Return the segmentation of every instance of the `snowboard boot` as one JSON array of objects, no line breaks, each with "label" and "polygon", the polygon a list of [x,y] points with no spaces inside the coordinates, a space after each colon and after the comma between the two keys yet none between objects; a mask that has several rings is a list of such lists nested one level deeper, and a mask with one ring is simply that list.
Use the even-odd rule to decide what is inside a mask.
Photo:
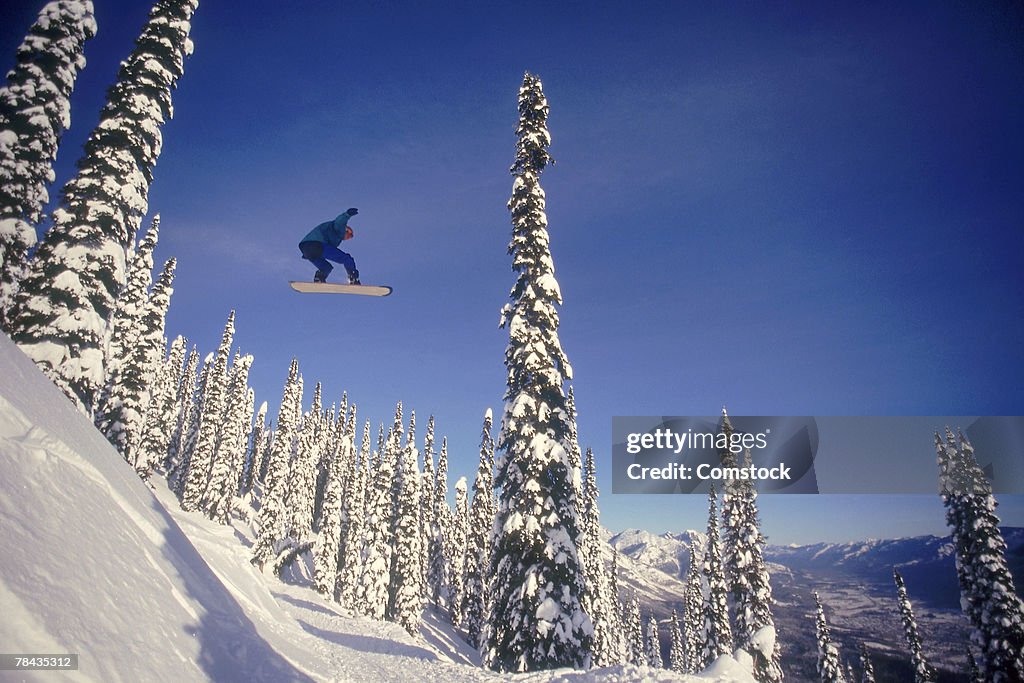
[{"label": "snowboard boot", "polygon": [[359,270],[353,270],[348,274],[349,278],[349,284],[354,285],[360,285],[361,283],[359,277]]},{"label": "snowboard boot", "polygon": [[322,270],[317,270],[314,276],[313,281],[319,283],[325,283],[328,273]]}]

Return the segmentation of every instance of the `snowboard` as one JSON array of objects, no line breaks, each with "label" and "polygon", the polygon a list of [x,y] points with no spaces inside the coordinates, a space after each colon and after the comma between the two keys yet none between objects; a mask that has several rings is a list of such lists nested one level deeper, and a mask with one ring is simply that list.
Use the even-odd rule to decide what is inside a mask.
[{"label": "snowboard", "polygon": [[392,291],[391,286],[365,285],[356,285],[337,283],[325,283],[302,281],[290,281],[290,285],[294,290],[304,293],[356,294],[382,297],[390,295]]}]

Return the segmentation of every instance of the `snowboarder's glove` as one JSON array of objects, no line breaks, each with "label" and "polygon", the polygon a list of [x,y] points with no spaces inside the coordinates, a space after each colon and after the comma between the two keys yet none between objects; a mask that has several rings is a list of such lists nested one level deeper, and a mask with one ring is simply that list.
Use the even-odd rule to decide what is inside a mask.
[{"label": "snowboarder's glove", "polygon": [[345,212],[350,216],[354,216],[358,213],[358,209],[356,208],[350,208]]}]

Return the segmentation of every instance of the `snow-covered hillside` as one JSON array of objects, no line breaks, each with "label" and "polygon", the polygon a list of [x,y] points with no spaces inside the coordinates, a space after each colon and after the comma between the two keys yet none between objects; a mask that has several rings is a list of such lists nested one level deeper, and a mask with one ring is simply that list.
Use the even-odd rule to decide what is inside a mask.
[{"label": "snow-covered hillside", "polygon": [[[724,659],[700,677],[686,677],[662,670],[624,666],[586,672],[561,671],[499,677],[476,666],[476,656],[442,620],[427,615],[418,636],[410,636],[398,625],[354,617],[305,586],[288,584],[260,573],[249,563],[251,538],[244,521],[227,528],[181,510],[163,482],[155,479],[156,491],[144,484],[99,433],[4,335],[0,335],[0,543],[5,550],[0,565],[0,639],[6,652],[80,654],[80,670],[64,679],[83,681],[476,681],[513,679],[536,683],[547,681],[749,681],[734,661]],[[52,672],[18,674],[17,680],[52,680]]]}]

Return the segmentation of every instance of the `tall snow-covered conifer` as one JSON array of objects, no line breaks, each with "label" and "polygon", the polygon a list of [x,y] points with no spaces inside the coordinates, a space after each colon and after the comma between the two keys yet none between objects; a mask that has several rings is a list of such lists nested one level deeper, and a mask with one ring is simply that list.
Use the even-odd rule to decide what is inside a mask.
[{"label": "tall snow-covered conifer", "polygon": [[321,385],[318,381],[315,386],[312,405],[309,412],[302,417],[295,454],[290,467],[285,505],[289,514],[287,535],[291,537],[299,544],[306,542],[312,533],[314,504],[317,473],[316,469],[322,455],[322,445],[320,439],[322,428],[322,392]]},{"label": "tall snow-covered conifer", "polygon": [[430,558],[434,519],[434,507],[433,503],[434,491],[434,417],[432,414],[428,421],[423,450],[423,470],[421,476],[420,494],[421,500],[420,508],[421,540],[421,566],[423,595],[425,603],[429,603],[431,596],[431,588],[429,583],[430,571]]},{"label": "tall snow-covered conifer", "polygon": [[609,586],[608,597],[611,622],[613,626],[612,633],[614,637],[613,641],[614,663],[622,663],[626,661],[626,650],[624,620],[622,605],[619,594],[618,572],[618,550],[612,546],[612,560],[608,577]]},{"label": "tall snow-covered conifer", "polygon": [[548,106],[539,78],[527,73],[519,93],[519,122],[512,196],[509,202],[513,231],[509,248],[517,278],[502,314],[502,325],[509,329],[510,340],[505,355],[508,381],[498,447],[502,455],[496,461],[496,483],[500,489],[493,560],[493,605],[484,654],[485,664],[494,670],[516,672],[572,666],[589,666],[593,626],[582,606],[586,583],[577,547],[580,536],[578,477],[571,464],[571,422],[563,385],[571,376],[571,367],[558,339],[558,307],[561,297],[550,254],[544,194],[538,178],[551,159],[547,149],[551,139],[547,129]]},{"label": "tall snow-covered conifer", "polygon": [[164,334],[166,316],[172,296],[176,259],[171,258],[165,264],[145,303],[143,313],[138,322],[134,342],[127,350],[119,373],[120,379],[115,401],[117,420],[121,437],[121,451],[124,457],[140,471],[146,470],[145,460],[147,456],[140,448],[148,410],[154,391],[159,392],[164,349],[166,345]]},{"label": "tall snow-covered conifer", "polygon": [[[728,480],[729,484],[723,490],[723,560],[734,613],[734,632],[735,646],[742,648],[750,654],[754,661],[754,678],[761,683],[778,683],[784,679],[781,664],[781,654],[772,613],[772,593],[769,574],[764,559],[765,538],[761,533],[758,515],[756,486],[752,480]],[[743,467],[752,467],[751,450],[746,448]]]},{"label": "tall snow-covered conifer", "polygon": [[343,509],[347,524],[344,528],[344,540],[340,545],[342,552],[339,562],[337,585],[338,602],[350,609],[356,609],[356,593],[362,568],[361,544],[364,534],[366,519],[367,480],[372,474],[370,455],[370,442],[371,422],[366,420],[363,431],[359,458],[350,477],[350,485],[346,488]]},{"label": "tall snow-covered conifer", "polygon": [[446,543],[452,523],[452,511],[447,501],[448,489],[447,477],[448,469],[447,438],[443,437],[436,470],[433,491],[433,525],[430,544],[428,582],[430,586],[430,603],[445,610],[449,609],[451,593],[450,585],[451,579],[449,550]]},{"label": "tall snow-covered conifer", "polygon": [[342,458],[340,469],[341,482],[339,508],[340,519],[337,551],[335,555],[336,579],[332,595],[337,599],[339,598],[340,573],[346,556],[349,551],[351,519],[346,509],[345,501],[355,496],[355,483],[358,465],[358,454],[355,444],[357,421],[357,408],[353,402],[348,410],[339,417],[340,437],[336,446],[335,458]]},{"label": "tall snow-covered conifer", "polygon": [[827,622],[818,593],[813,592],[816,606],[816,615],[815,619],[818,650],[817,669],[823,683],[847,683],[843,674],[839,652],[835,645],[831,641],[831,630]]},{"label": "tall snow-covered conifer", "polygon": [[292,450],[292,444],[296,437],[298,414],[301,409],[301,390],[297,359],[292,359],[278,412],[277,427],[271,449],[264,488],[256,521],[256,536],[253,546],[253,563],[262,570],[268,560],[274,557],[277,543],[284,535],[284,529],[287,519],[287,510],[284,503],[286,494],[289,466]]},{"label": "tall snow-covered conifer", "polygon": [[248,374],[253,360],[253,355],[238,356],[233,364],[226,394],[226,402],[221,416],[220,436],[217,442],[208,485],[201,498],[201,505],[211,519],[222,524],[229,524],[232,506],[237,493],[239,478],[252,416],[249,404]]},{"label": "tall snow-covered conifer", "polygon": [[239,487],[240,494],[244,496],[252,490],[258,475],[262,462],[266,440],[265,436],[267,432],[266,417],[269,405],[264,400],[257,411],[250,436],[248,440],[249,445],[244,465]]},{"label": "tall snow-covered conifer", "polygon": [[179,407],[177,400],[182,369],[185,363],[185,352],[187,341],[181,336],[177,336],[171,345],[167,360],[163,363],[147,407],[138,450],[139,455],[135,467],[141,478],[148,479],[153,469],[167,458],[170,444],[177,424]]},{"label": "tall snow-covered conifer", "polygon": [[152,284],[153,256],[159,237],[160,218],[158,214],[153,218],[150,228],[140,242],[128,269],[126,282],[119,292],[115,309],[110,320],[108,337],[104,350],[105,381],[99,393],[95,398],[94,423],[126,458],[127,432],[126,422],[130,419],[126,413],[131,413],[131,408],[125,405],[127,395],[139,394],[141,379],[128,370],[128,358],[140,333],[142,319],[145,314],[149,288]]},{"label": "tall snow-covered conifer", "polygon": [[354,607],[364,615],[377,620],[383,620],[388,606],[388,590],[394,558],[392,538],[395,500],[393,491],[401,432],[401,404],[396,411],[397,430],[394,426],[380,449],[380,460],[367,487],[366,518],[361,546],[362,567],[354,598]]},{"label": "tall snow-covered conifer", "polygon": [[341,436],[340,445],[334,452],[328,464],[328,481],[323,506],[322,522],[314,547],[314,587],[322,595],[333,598],[336,590],[339,560],[339,547],[341,536],[345,466],[347,460],[352,457],[354,446],[351,433],[347,432]]},{"label": "tall snow-covered conifer", "polygon": [[702,586],[702,569],[703,563],[702,554],[695,542],[691,542],[689,553],[689,564],[684,597],[683,632],[683,642],[685,657],[685,673],[697,673],[702,670],[704,661],[702,648],[703,643],[704,605]]},{"label": "tall snow-covered conifer", "polygon": [[394,559],[389,590],[389,609],[391,618],[413,635],[418,630],[423,608],[422,566],[420,516],[420,488],[421,474],[418,467],[418,450],[415,444],[415,413],[410,415],[410,422],[405,445],[398,455],[398,477],[399,493],[395,507],[393,539],[394,547]]},{"label": "tall snow-covered conifer", "polygon": [[1016,593],[1013,579],[1006,561],[1006,544],[999,529],[999,519],[995,513],[997,505],[990,483],[976,460],[973,447],[963,433],[955,435],[947,427],[945,442],[936,433],[935,438],[940,474],[940,489],[956,553],[956,564],[961,593],[961,604],[972,625],[971,641],[981,651],[977,663],[982,678],[993,683],[1005,683],[1024,680],[1024,606]]},{"label": "tall snow-covered conifer", "polygon": [[464,476],[455,483],[455,493],[456,503],[449,537],[447,543],[450,561],[451,591],[451,604],[449,610],[449,615],[453,624],[457,626],[462,626],[462,608],[465,595],[465,560],[469,518],[467,488],[467,482]]},{"label": "tall snow-covered conifer", "polygon": [[180,498],[189,465],[188,437],[196,410],[196,388],[199,381],[197,374],[199,370],[199,352],[194,345],[184,365],[178,384],[176,399],[178,406],[176,411],[177,417],[170,438],[166,457],[167,477],[170,488]]},{"label": "tall snow-covered conifer", "polygon": [[214,353],[209,353],[203,360],[191,402],[191,409],[180,435],[180,455],[177,468],[171,481],[172,489],[181,501],[184,496],[184,490],[186,486],[193,456],[198,440],[202,402],[214,362]]},{"label": "tall snow-covered conifer", "polygon": [[876,683],[874,668],[867,648],[865,644],[861,642],[859,657],[861,673],[860,683]]},{"label": "tall snow-covered conifer", "polygon": [[673,609],[670,622],[670,643],[669,664],[668,668],[675,672],[682,673],[686,673],[685,651],[682,630],[676,609]]},{"label": "tall snow-covered conifer", "polygon": [[582,504],[582,533],[579,548],[588,587],[584,597],[584,609],[591,616],[593,627],[592,662],[594,666],[607,666],[619,660],[614,641],[614,626],[608,594],[608,577],[603,563],[600,519],[598,505],[598,492],[595,461],[592,449],[587,448],[583,469]]},{"label": "tall snow-covered conifer", "polygon": [[914,669],[914,683],[930,683],[936,680],[937,673],[927,660],[923,652],[922,641],[919,634],[917,624],[902,575],[894,568],[894,579],[897,589],[897,598],[905,636],[911,656],[912,665]]},{"label": "tall snow-covered conifer", "polygon": [[657,621],[652,613],[649,617],[645,637],[645,654],[646,664],[653,668],[664,668],[664,662],[661,654],[658,630]]},{"label": "tall snow-covered conifer", "polygon": [[207,487],[220,430],[222,415],[226,401],[227,386],[229,378],[228,367],[234,332],[234,310],[229,315],[213,364],[208,368],[199,405],[195,445],[191,450],[187,475],[182,495],[182,510],[191,511],[200,509],[202,497]]},{"label": "tall snow-covered conifer", "polygon": [[150,293],[138,330],[138,335],[126,358],[122,373],[125,387],[132,390],[124,392],[124,398],[122,402],[126,439],[124,454],[127,460],[138,468],[140,457],[140,444],[148,405],[157,380],[166,343],[164,333],[167,314],[173,292],[173,284],[176,265],[176,258],[170,258],[165,263]]},{"label": "tall snow-covered conifer", "polygon": [[35,227],[42,221],[42,211],[49,200],[48,187],[55,179],[53,168],[62,134],[70,125],[70,98],[78,72],[85,66],[83,44],[96,34],[92,0],[58,0],[45,5],[18,49],[14,68],[8,73],[5,87],[0,88],[0,330],[9,331],[8,317],[27,265],[28,253],[37,241]]},{"label": "tall snow-covered conifer", "polygon": [[44,237],[18,294],[11,324],[12,338],[85,413],[91,414],[95,397],[104,380],[104,345],[108,321],[125,278],[125,265],[140,223],[148,208],[148,194],[154,167],[162,147],[161,125],[172,115],[171,93],[183,71],[184,56],[191,52],[190,21],[199,0],[157,0],[129,58],[122,63],[116,84],[109,90],[99,123],[88,139],[75,177],[64,186],[61,206],[53,214],[54,224]]},{"label": "tall snow-covered conifer", "polygon": [[489,408],[484,416],[477,473],[474,480],[467,542],[466,547],[464,597],[462,610],[463,626],[469,643],[476,648],[480,647],[487,613],[488,579],[490,569],[491,539],[494,517],[493,479],[494,443],[491,434],[493,416]]},{"label": "tall snow-covered conifer", "polygon": [[733,642],[728,607],[728,591],[724,575],[715,489],[712,485],[709,497],[709,515],[707,531],[707,545],[704,552],[702,577],[703,613],[702,643],[700,669],[712,664],[719,656],[733,653]]},{"label": "tall snow-covered conifer", "polygon": [[638,666],[646,665],[647,663],[642,621],[639,600],[635,593],[627,605],[625,612],[625,626],[624,631],[627,642],[627,661]]}]

